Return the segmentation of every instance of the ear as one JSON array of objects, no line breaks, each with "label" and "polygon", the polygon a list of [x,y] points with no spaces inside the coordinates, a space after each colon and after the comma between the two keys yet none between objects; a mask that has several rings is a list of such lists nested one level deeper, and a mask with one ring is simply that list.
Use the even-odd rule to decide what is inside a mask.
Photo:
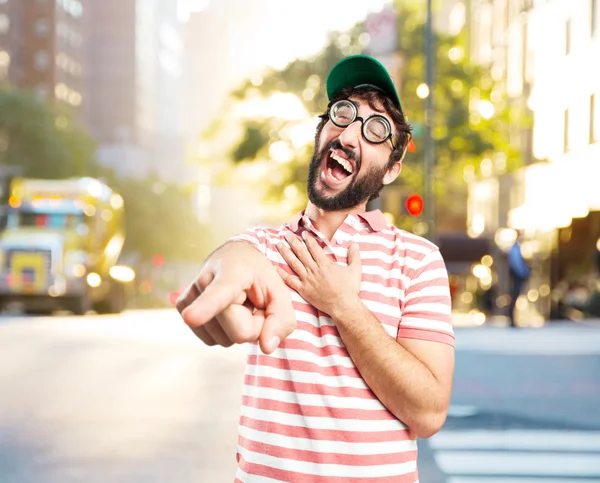
[{"label": "ear", "polygon": [[402,159],[393,164],[387,171],[382,181],[384,185],[387,185],[393,182],[399,175],[401,171],[402,167]]}]

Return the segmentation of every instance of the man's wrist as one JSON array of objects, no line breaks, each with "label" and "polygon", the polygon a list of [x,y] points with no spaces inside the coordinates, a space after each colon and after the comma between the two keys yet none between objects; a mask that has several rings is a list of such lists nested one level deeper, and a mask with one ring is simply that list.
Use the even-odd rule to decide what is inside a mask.
[{"label": "man's wrist", "polygon": [[357,316],[361,311],[367,309],[363,303],[357,295],[348,301],[345,301],[338,306],[334,307],[330,315],[336,323],[340,322],[342,323],[352,318]]}]

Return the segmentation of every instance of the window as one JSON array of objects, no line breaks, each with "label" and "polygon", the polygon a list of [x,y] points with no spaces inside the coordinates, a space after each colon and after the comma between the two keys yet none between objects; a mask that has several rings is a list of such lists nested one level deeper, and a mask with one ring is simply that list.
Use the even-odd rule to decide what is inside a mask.
[{"label": "window", "polygon": [[598,19],[597,21],[598,13],[598,0],[589,0],[590,2],[590,34],[592,37],[596,35],[597,31],[597,27]]},{"label": "window", "polygon": [[563,146],[564,144],[563,152],[568,152],[569,148],[569,111],[567,108],[564,112],[564,125]]},{"label": "window", "polygon": [[37,51],[34,56],[34,63],[36,70],[43,71],[47,70],[50,64],[50,57],[47,51]]},{"label": "window", "polygon": [[10,20],[7,14],[2,13],[1,15],[0,13],[0,34],[3,34],[7,33],[10,27]]},{"label": "window", "polygon": [[75,18],[80,18],[83,13],[83,4],[78,0],[63,0],[59,2],[65,11]]},{"label": "window", "polygon": [[589,135],[589,143],[591,144],[599,140],[600,140],[600,110],[597,105],[596,94],[592,94],[590,97],[590,112]]},{"label": "window", "polygon": [[83,222],[83,216],[76,214],[22,212],[20,213],[11,213],[11,216],[17,219],[13,219],[11,225],[15,225],[23,227],[39,227],[61,229],[72,228]]},{"label": "window", "polygon": [[50,30],[50,23],[48,19],[44,18],[40,18],[36,20],[35,27],[35,32],[37,37],[40,38],[46,38],[49,36]]},{"label": "window", "polygon": [[528,54],[528,23],[524,22],[522,26],[522,48],[521,46],[522,54],[522,81],[525,85],[528,79],[528,59],[529,61]]},{"label": "window", "polygon": [[569,55],[571,52],[571,23],[572,23],[571,19],[568,19],[565,26],[565,55]]},{"label": "window", "polygon": [[0,51],[0,68],[5,68],[9,66],[11,60],[10,55],[7,51],[1,50]]},{"label": "window", "polygon": [[83,43],[82,38],[78,33],[72,30],[70,30],[68,38],[69,44],[70,42],[71,47],[77,48],[81,47]]},{"label": "window", "polygon": [[[4,80],[8,77],[8,71],[10,64],[10,56],[8,52],[1,50],[0,51],[0,82]],[[1,151],[1,146],[0,149]]]}]

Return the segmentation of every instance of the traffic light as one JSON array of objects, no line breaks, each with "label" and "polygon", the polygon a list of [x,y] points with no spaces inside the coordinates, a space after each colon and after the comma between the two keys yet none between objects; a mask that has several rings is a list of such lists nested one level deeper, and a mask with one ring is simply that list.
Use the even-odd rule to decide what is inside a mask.
[{"label": "traffic light", "polygon": [[416,217],[421,215],[424,207],[424,203],[423,198],[418,194],[414,193],[405,198],[405,204],[406,212],[410,215]]}]

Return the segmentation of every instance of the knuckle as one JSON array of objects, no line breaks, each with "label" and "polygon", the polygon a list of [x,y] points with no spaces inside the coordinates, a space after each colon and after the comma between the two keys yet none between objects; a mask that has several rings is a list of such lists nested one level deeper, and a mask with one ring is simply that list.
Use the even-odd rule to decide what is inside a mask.
[{"label": "knuckle", "polygon": [[251,341],[251,337],[250,336],[249,331],[248,331],[244,329],[236,328],[236,330],[230,332],[230,333],[229,337],[232,342],[233,343],[238,344],[242,344],[246,342],[250,342]]},{"label": "knuckle", "polygon": [[249,336],[242,331],[236,331],[231,334],[231,342],[237,344],[241,344],[252,341],[247,337]]},{"label": "knuckle", "polygon": [[242,344],[248,342],[252,342],[257,340],[259,334],[255,334],[252,327],[248,324],[246,325],[239,325],[235,327],[235,330],[231,330],[230,337],[233,343],[238,344]]},{"label": "knuckle", "polygon": [[231,344],[242,344],[247,342],[251,342],[256,340],[258,336],[252,332],[252,327],[248,324],[237,324],[226,316],[219,318],[221,327],[223,327]]},{"label": "knuckle", "polygon": [[216,345],[216,344],[215,340],[211,337],[203,327],[198,327],[200,328],[196,328],[192,329],[193,333],[206,345],[208,346],[212,346]]}]

